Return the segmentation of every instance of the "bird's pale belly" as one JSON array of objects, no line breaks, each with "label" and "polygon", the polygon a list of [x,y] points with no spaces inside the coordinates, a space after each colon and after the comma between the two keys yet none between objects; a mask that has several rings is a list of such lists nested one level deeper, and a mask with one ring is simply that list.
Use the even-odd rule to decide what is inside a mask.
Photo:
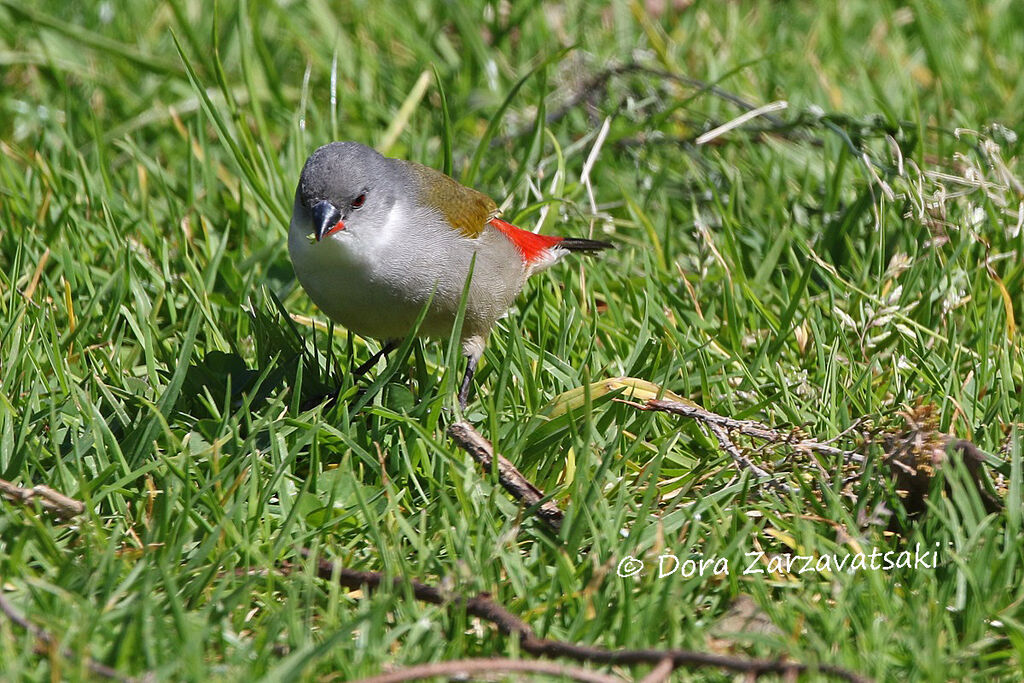
[{"label": "bird's pale belly", "polygon": [[[349,292],[343,297],[333,297],[316,291],[316,285],[302,283],[312,299],[324,313],[347,329],[360,335],[381,339],[404,337],[411,332],[427,301],[417,301],[379,287],[367,286],[357,278],[349,278],[344,285]],[[423,336],[442,336],[450,333],[454,317],[432,304],[418,331]]]},{"label": "bird's pale belly", "polygon": [[[313,301],[325,314],[346,328],[360,335],[382,339],[403,337],[410,333],[428,301],[431,305],[417,332],[423,336],[444,337],[450,334],[460,303],[471,255],[421,254],[419,258],[444,262],[439,270],[435,261],[429,269],[426,263],[411,262],[401,267],[382,267],[381,263],[357,258],[334,245],[323,244],[309,245],[300,243],[291,245],[304,253],[293,259],[298,279]],[[495,267],[475,267],[468,298],[462,336],[485,335],[493,323],[505,312],[521,289],[526,274],[515,277],[489,277]]]}]

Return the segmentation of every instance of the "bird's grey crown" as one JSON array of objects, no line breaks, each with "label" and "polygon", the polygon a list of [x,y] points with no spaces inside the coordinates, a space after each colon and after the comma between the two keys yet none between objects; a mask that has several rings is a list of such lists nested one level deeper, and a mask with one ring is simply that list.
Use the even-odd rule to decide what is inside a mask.
[{"label": "bird's grey crown", "polygon": [[337,204],[348,202],[371,187],[377,189],[388,184],[379,182],[389,175],[388,160],[373,149],[356,142],[332,142],[317,149],[308,158],[300,176],[299,195],[304,205],[309,209],[319,201],[325,200]]}]

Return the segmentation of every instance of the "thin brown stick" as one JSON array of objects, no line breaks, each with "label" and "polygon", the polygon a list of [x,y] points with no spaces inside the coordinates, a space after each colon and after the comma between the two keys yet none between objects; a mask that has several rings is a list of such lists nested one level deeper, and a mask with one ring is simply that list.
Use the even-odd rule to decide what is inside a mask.
[{"label": "thin brown stick", "polygon": [[701,407],[670,400],[652,399],[643,404],[627,401],[621,401],[642,410],[660,411],[694,419],[709,425],[717,425],[749,437],[787,445],[796,450],[814,452],[841,458],[846,461],[863,462],[865,457],[858,453],[847,451],[817,440],[799,438],[795,432],[785,432],[753,420],[739,420],[714,413]]},{"label": "thin brown stick", "polygon": [[531,627],[485,593],[469,598],[416,580],[399,577],[386,579],[382,573],[348,569],[325,559],[318,559],[317,575],[323,579],[337,582],[347,588],[370,591],[389,585],[400,595],[409,587],[416,599],[436,605],[451,605],[465,610],[467,614],[494,623],[504,635],[519,637],[521,650],[535,656],[548,658],[565,657],[576,661],[617,665],[657,665],[667,659],[671,660],[673,668],[688,667],[712,667],[749,674],[818,672],[856,683],[868,680],[855,673],[839,667],[826,664],[813,665],[777,660],[759,660],[685,650],[628,649],[614,650],[537,637]]},{"label": "thin brown stick", "polygon": [[[600,99],[604,93],[610,80],[616,77],[637,73],[673,82],[680,85],[711,94],[734,105],[744,111],[751,111],[758,106],[720,87],[692,77],[648,66],[635,62],[628,62],[613,66],[599,72],[583,83],[575,93],[560,106],[546,116],[545,123],[551,125],[563,118],[570,112],[586,102],[592,103]],[[500,146],[531,132],[533,128],[532,124],[507,136],[493,139],[491,143],[492,147]],[[771,115],[763,117],[777,128],[781,129],[787,125],[782,119]]]},{"label": "thin brown stick", "polygon": [[[44,629],[31,622],[8,601],[0,594],[0,611],[13,623],[22,629],[32,634],[39,642],[39,650],[47,652],[56,646],[56,641],[52,635]],[[103,678],[126,682],[126,683],[134,680],[107,666],[95,661],[90,658],[86,658],[84,664],[92,673]],[[63,658],[73,662],[79,661],[80,657],[68,648],[61,648],[60,653]]]},{"label": "thin brown stick", "polygon": [[640,683],[662,683],[668,681],[673,670],[673,661],[669,658],[665,658],[658,664],[642,679]]},{"label": "thin brown stick", "polygon": [[0,478],[0,494],[9,501],[24,505],[31,505],[33,501],[38,501],[43,510],[60,520],[68,520],[85,512],[85,505],[81,502],[64,495],[44,485],[39,485],[29,488],[21,487]]},{"label": "thin brown stick", "polygon": [[718,441],[721,448],[727,452],[740,467],[750,470],[759,480],[776,489],[785,492],[793,492],[796,490],[783,483],[774,479],[773,475],[756,465],[740,451],[731,439],[727,430],[723,427],[714,423],[708,423],[708,427]]},{"label": "thin brown stick", "polygon": [[516,672],[543,674],[568,678],[585,683],[622,683],[622,679],[602,674],[581,668],[564,665],[552,662],[501,658],[480,658],[437,662],[415,666],[359,680],[354,683],[398,683],[435,677],[464,680],[476,674],[492,674]]},{"label": "thin brown stick", "polygon": [[506,490],[520,502],[534,509],[534,514],[556,532],[560,529],[564,516],[562,510],[552,501],[544,500],[545,494],[522,475],[512,463],[499,454],[495,454],[492,444],[475,430],[471,424],[465,421],[459,421],[449,426],[448,433],[460,447],[482,466],[485,472],[490,473],[496,459],[499,481]]}]

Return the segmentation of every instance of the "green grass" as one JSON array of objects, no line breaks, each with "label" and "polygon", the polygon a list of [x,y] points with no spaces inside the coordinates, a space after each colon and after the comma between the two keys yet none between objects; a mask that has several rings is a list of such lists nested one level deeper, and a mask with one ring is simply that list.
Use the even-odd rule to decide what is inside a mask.
[{"label": "green grass", "polygon": [[[812,3],[698,3],[659,16],[638,3],[302,3],[252,2],[24,3],[0,0],[0,479],[50,486],[87,503],[87,514],[63,525],[31,509],[0,502],[0,582],[6,598],[80,657],[36,654],[32,637],[0,618],[0,678],[83,680],[86,655],[128,674],[191,680],[349,679],[421,662],[517,653],[516,644],[454,610],[413,602],[402,590],[355,596],[305,572],[236,573],[298,561],[302,546],[353,567],[493,594],[544,636],[609,647],[708,648],[737,598],[749,595],[776,628],[728,638],[737,654],[841,665],[880,680],[1013,680],[1024,665],[1024,535],[1021,524],[1021,422],[1024,418],[1024,232],[1020,230],[1024,36],[1021,3],[850,2],[818,11]],[[386,153],[445,168],[494,197],[520,226],[612,239],[620,248],[598,260],[569,263],[534,279],[489,342],[468,416],[569,515],[557,538],[528,516],[443,435],[459,373],[451,343],[414,341],[378,369],[361,399],[346,372],[378,347],[338,329],[291,321],[290,313],[327,323],[294,281],[284,239],[295,182],[307,153],[332,138],[389,144]],[[939,428],[999,456],[1006,511],[988,516],[967,487],[934,488],[928,512],[894,536],[875,517],[876,505],[900,508],[886,477],[869,476],[845,486],[838,462],[752,450],[751,457],[802,491],[793,497],[765,492],[693,431],[666,415],[639,412],[594,391],[568,412],[561,395],[618,375],[646,379],[724,415],[795,425],[820,438],[834,438],[862,417],[882,428],[919,401],[936,407]],[[839,552],[942,546],[937,570],[743,576],[745,552]],[[631,62],[718,85],[756,105],[786,100],[779,132],[763,117],[701,146],[694,137],[743,113],[732,101],[647,71],[627,72],[550,124],[545,120],[606,66]],[[731,559],[729,577],[618,579],[614,566],[628,554],[655,562],[660,551]],[[605,119],[611,126],[590,172],[595,213],[581,174]],[[338,408],[301,410],[304,400],[341,384]],[[730,680],[726,673],[677,673],[679,680]]]}]

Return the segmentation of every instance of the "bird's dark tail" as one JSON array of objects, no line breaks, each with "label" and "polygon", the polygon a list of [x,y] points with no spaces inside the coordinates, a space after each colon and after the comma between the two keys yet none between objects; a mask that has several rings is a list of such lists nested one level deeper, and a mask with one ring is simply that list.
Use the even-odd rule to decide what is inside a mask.
[{"label": "bird's dark tail", "polygon": [[594,253],[607,249],[614,249],[614,245],[608,242],[583,238],[564,238],[556,245],[571,252]]}]

